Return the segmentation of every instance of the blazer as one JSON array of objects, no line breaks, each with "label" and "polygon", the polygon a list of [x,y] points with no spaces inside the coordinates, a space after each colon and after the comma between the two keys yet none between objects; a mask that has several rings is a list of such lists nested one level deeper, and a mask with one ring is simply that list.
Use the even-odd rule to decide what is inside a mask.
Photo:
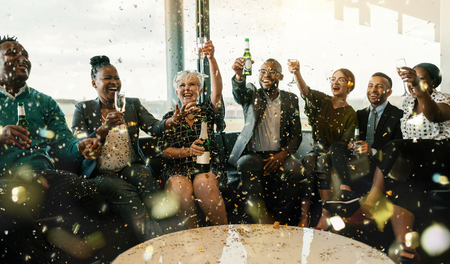
[{"label": "blazer", "polygon": [[[371,147],[377,150],[381,149],[385,145],[390,141],[396,139],[402,139],[402,134],[400,124],[400,120],[403,115],[403,111],[396,107],[392,105],[388,102],[378,123],[375,133],[374,141]],[[367,126],[370,110],[370,106],[365,108],[357,111],[357,115],[360,131],[360,139],[364,141],[366,140]]]},{"label": "blazer", "polygon": [[[265,112],[267,102],[264,93],[263,88],[257,89],[251,82],[246,85],[245,81],[240,82],[236,82],[234,76],[232,79],[233,89],[232,93],[236,102],[240,104],[243,108],[245,123],[244,127],[237,139],[231,152],[229,160],[229,163],[237,167],[237,162],[246,148],[248,143],[252,137],[256,128]],[[285,91],[279,90],[281,103],[280,128],[280,145],[282,150],[286,150],[289,154],[293,154],[297,151],[302,140],[298,98],[295,94]]]},{"label": "blazer", "polygon": [[[153,117],[141,103],[138,98],[126,98],[126,105],[124,118],[127,126],[133,148],[135,152],[139,157],[141,162],[149,166],[148,163],[142,151],[139,147],[139,128],[141,129],[151,136],[162,136],[165,129],[165,120],[160,121]],[[84,101],[76,104],[72,124],[72,131],[78,139],[91,138],[96,138],[96,131],[102,124],[102,120],[101,107],[99,98],[92,100]],[[89,177],[95,169],[97,164],[97,160],[83,160],[81,168],[82,175]]]}]

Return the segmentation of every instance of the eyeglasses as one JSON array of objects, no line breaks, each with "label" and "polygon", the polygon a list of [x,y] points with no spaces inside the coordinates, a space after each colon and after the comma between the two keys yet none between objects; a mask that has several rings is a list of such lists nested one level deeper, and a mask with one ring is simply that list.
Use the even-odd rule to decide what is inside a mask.
[{"label": "eyeglasses", "polygon": [[259,70],[260,74],[266,74],[266,73],[270,75],[274,75],[279,73],[277,70],[273,69],[269,70],[269,71],[265,69],[261,69]]},{"label": "eyeglasses", "polygon": [[349,81],[346,78],[342,77],[338,78],[338,79],[335,77],[329,77],[328,80],[330,83],[334,83],[336,82],[336,78],[340,84],[346,83]]}]

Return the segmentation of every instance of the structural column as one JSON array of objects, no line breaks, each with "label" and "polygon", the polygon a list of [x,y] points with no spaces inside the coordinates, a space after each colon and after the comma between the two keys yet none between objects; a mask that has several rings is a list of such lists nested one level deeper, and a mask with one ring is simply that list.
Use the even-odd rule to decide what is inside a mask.
[{"label": "structural column", "polygon": [[173,84],[173,79],[178,72],[184,69],[184,30],[183,19],[184,15],[183,6],[183,0],[165,0],[165,28],[166,50],[167,93],[168,107],[174,107],[178,101]]},{"label": "structural column", "polygon": [[440,51],[441,57],[440,66],[443,78],[442,84],[440,86],[442,92],[446,93],[450,93],[450,29],[449,31],[450,23],[450,16],[447,14],[450,10],[450,1],[446,0],[440,0],[440,41],[441,53]]}]

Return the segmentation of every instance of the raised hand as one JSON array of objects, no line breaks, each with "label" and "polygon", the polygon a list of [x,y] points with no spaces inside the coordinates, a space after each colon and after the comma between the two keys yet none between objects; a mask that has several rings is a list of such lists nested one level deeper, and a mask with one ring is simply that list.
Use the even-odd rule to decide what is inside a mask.
[{"label": "raised hand", "polygon": [[173,116],[172,117],[175,123],[178,123],[188,115],[191,114],[195,114],[201,110],[201,109],[197,107],[195,102],[191,102],[186,105],[183,105],[181,109],[178,107],[178,103],[176,106],[175,112]]},{"label": "raised hand", "polygon": [[109,130],[113,128],[114,127],[124,124],[123,118],[122,118],[124,115],[124,113],[120,112],[110,112],[106,117],[104,125],[105,128]]},{"label": "raised hand", "polygon": [[[403,81],[403,82],[407,83],[409,89],[410,88],[411,89],[413,87],[417,88],[420,87],[420,83],[419,79],[415,70],[405,66],[400,68],[399,75]],[[421,88],[424,90],[426,90],[426,88]]]},{"label": "raised hand", "polygon": [[205,56],[209,59],[214,58],[215,48],[212,41],[210,40],[209,40],[204,44],[203,51]]},{"label": "raised hand", "polygon": [[[238,58],[237,58],[232,66],[232,68],[234,71],[237,79],[240,80],[243,75],[242,75],[245,59],[242,57]],[[253,59],[252,61],[252,65],[254,63]]]},{"label": "raised hand", "polygon": [[288,65],[288,69],[291,73],[295,74],[296,71],[299,71],[300,67],[299,61],[295,59],[289,59],[287,65]]}]

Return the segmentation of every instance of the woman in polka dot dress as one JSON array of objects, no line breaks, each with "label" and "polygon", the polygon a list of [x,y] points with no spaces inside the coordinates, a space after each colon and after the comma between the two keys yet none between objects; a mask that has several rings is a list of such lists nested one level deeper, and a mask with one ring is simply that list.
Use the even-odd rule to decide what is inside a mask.
[{"label": "woman in polka dot dress", "polygon": [[397,241],[400,247],[399,254],[393,257],[404,263],[417,263],[419,258],[417,252],[412,248],[405,245],[407,233],[411,232],[416,216],[422,219],[431,218],[430,190],[445,189],[446,181],[442,181],[449,172],[448,158],[450,154],[450,96],[436,90],[442,79],[441,73],[438,67],[429,63],[422,63],[417,65],[413,69],[406,67],[402,67],[399,75],[408,86],[410,94],[405,98],[402,108],[404,113],[401,123],[403,139],[391,141],[377,153],[377,167],[375,172],[373,185],[368,197],[362,206],[363,211],[368,212],[372,209],[382,207],[380,201],[387,200],[383,197],[386,193],[387,198],[393,203],[393,213],[390,218]]}]

